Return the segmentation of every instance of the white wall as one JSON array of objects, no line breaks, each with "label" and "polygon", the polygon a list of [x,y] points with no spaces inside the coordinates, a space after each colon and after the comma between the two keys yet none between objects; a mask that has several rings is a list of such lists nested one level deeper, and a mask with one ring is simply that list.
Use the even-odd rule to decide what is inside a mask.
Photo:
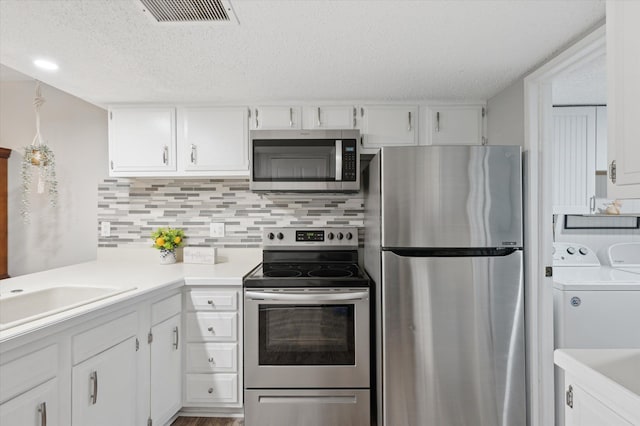
[{"label": "white wall", "polygon": [[31,221],[28,225],[24,223],[20,214],[22,190],[21,167],[23,148],[32,142],[35,132],[35,114],[33,104],[35,85],[33,81],[0,82],[0,146],[12,149],[9,165],[8,246],[9,275],[14,276],[95,259],[97,250],[97,186],[99,181],[107,176],[107,114],[105,110],[49,86],[42,85],[42,93],[47,102],[41,107],[41,132],[45,140],[55,153],[59,196],[58,207],[50,207],[45,196],[32,194]]},{"label": "white wall", "polygon": [[520,78],[496,95],[487,101],[487,107],[488,111],[487,120],[487,131],[488,143],[491,145],[524,145],[524,80]]}]

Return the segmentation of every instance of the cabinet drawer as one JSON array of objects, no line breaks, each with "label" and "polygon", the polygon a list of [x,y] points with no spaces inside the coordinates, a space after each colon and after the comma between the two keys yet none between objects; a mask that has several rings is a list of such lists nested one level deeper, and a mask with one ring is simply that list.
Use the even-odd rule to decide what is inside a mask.
[{"label": "cabinet drawer", "polygon": [[167,319],[172,317],[177,314],[180,314],[182,309],[182,299],[181,294],[176,294],[153,304],[151,308],[152,325],[155,325],[166,320]]},{"label": "cabinet drawer", "polygon": [[187,302],[189,310],[197,310],[212,311],[237,310],[238,291],[193,291],[188,293]]},{"label": "cabinet drawer", "polygon": [[195,404],[220,403],[238,403],[238,378],[236,374],[186,374],[186,404],[192,403]]},{"label": "cabinet drawer", "polygon": [[233,343],[191,343],[187,345],[186,354],[186,371],[190,373],[203,373],[224,372],[237,373],[237,344]]},{"label": "cabinet drawer", "polygon": [[188,313],[186,326],[187,328],[187,339],[190,341],[233,341],[237,340],[238,317],[236,312],[213,312],[211,313],[200,312],[196,313]]},{"label": "cabinet drawer", "polygon": [[3,402],[48,380],[56,376],[58,365],[58,349],[57,345],[52,345],[42,349],[28,354],[12,361],[0,365],[0,402]]},{"label": "cabinet drawer", "polygon": [[74,336],[72,342],[73,366],[131,337],[136,335],[138,324],[137,312],[133,312],[129,314],[103,324],[84,332]]}]

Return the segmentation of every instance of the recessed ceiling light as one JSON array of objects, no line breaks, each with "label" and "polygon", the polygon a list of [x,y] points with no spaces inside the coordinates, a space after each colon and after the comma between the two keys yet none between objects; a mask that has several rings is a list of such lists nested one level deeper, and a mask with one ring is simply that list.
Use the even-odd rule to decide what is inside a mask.
[{"label": "recessed ceiling light", "polygon": [[54,71],[59,69],[58,65],[54,62],[42,59],[41,59],[34,60],[33,64],[40,68],[49,71]]}]

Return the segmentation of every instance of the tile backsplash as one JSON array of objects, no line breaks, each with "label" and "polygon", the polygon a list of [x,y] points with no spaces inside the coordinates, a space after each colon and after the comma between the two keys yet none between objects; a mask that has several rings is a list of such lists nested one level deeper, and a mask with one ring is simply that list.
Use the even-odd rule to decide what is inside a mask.
[{"label": "tile backsplash", "polygon": [[[262,247],[262,228],[267,227],[300,226],[311,227],[315,226],[362,227],[364,219],[364,200],[362,194],[296,194],[256,193],[249,190],[249,181],[244,179],[122,179],[109,178],[98,185],[98,247],[119,247],[125,245],[151,245],[150,232],[159,227],[175,227],[184,229],[188,245],[201,245],[231,248]],[[213,222],[225,222],[225,238],[209,238],[209,225]],[[100,224],[103,220],[111,223],[110,237],[100,236]],[[362,244],[362,232],[360,232],[360,244]]]}]

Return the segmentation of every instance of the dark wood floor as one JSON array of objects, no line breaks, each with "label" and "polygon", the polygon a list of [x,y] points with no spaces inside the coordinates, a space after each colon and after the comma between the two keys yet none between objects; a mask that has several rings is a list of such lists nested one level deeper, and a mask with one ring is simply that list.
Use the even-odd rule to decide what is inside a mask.
[{"label": "dark wood floor", "polygon": [[244,424],[243,419],[231,418],[214,418],[192,417],[180,417],[174,421],[171,426],[243,426]]}]

